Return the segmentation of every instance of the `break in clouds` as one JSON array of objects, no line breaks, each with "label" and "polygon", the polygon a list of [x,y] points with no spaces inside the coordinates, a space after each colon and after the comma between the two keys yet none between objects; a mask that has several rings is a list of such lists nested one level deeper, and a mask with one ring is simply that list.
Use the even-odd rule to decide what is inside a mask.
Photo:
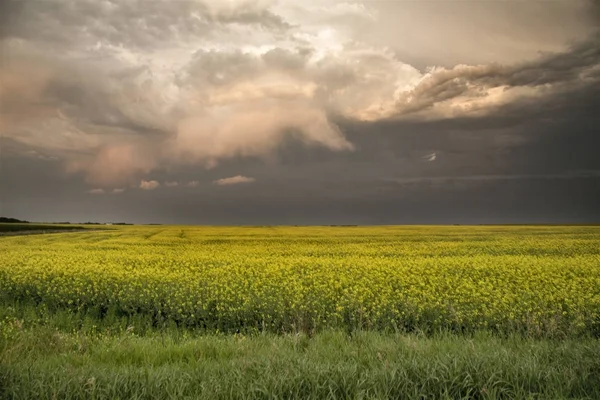
[{"label": "break in clouds", "polygon": [[[339,176],[322,175],[338,181],[353,176],[369,181],[385,182],[409,174],[411,179],[432,173],[431,166],[447,162],[439,175],[507,174],[515,163],[527,164],[532,158],[545,163],[539,153],[524,154],[534,141],[549,147],[540,151],[551,157],[564,138],[551,143],[539,134],[553,121],[576,131],[579,121],[590,121],[600,84],[600,55],[597,3],[591,1],[537,2],[449,2],[235,1],[51,0],[4,2],[2,12],[0,83],[0,126],[3,150],[17,157],[60,165],[62,177],[83,181],[91,194],[119,193],[128,188],[149,190],[259,182],[254,171],[244,171],[244,160],[256,160],[269,167],[264,176],[273,178],[273,170],[279,170],[283,181],[311,179],[313,159],[303,155],[296,170],[281,161],[291,146],[302,154],[313,152],[320,163],[338,163]],[[211,171],[236,162],[239,168],[223,171],[217,178],[202,182],[176,175],[181,170]],[[526,171],[525,175],[538,173],[560,175],[561,171]],[[501,148],[501,157],[488,155]],[[390,170],[390,150],[395,161]]]}]

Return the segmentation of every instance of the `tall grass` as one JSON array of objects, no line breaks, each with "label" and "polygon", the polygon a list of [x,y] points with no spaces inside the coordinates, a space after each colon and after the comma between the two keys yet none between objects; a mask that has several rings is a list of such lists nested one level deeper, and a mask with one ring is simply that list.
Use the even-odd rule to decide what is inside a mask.
[{"label": "tall grass", "polygon": [[530,341],[519,337],[500,339],[484,333],[470,338],[450,335],[429,337],[358,332],[351,335],[337,331],[322,332],[311,338],[303,334],[274,336],[270,334],[250,336],[226,335],[162,334],[158,331],[140,338],[133,329],[114,335],[99,335],[61,332],[54,329],[21,330],[3,341],[0,362],[0,398],[9,399],[285,399],[499,399],[535,398],[554,399],[580,398],[600,399],[600,344],[594,340],[572,341]]},{"label": "tall grass", "polygon": [[278,335],[267,333],[249,335],[211,334],[170,324],[157,328],[134,324],[136,320],[123,318],[99,319],[63,310],[53,313],[41,313],[33,307],[18,307],[3,305],[0,309],[0,399],[368,399],[526,399],[595,399],[600,398],[600,340],[589,338],[559,340],[531,339],[521,336],[499,337],[485,331],[459,335],[441,332],[433,335],[360,331],[325,330],[312,336],[302,333]]}]

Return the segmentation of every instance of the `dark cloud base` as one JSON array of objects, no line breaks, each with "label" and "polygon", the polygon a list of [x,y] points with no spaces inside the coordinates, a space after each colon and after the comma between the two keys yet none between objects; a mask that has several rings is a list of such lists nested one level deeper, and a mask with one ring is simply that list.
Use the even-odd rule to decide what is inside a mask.
[{"label": "dark cloud base", "polygon": [[77,180],[53,180],[53,164],[46,161],[26,166],[6,157],[2,166],[12,168],[20,167],[21,177],[26,174],[31,178],[27,185],[20,179],[7,179],[6,173],[2,182],[2,214],[37,221],[85,221],[181,224],[237,225],[423,224],[551,223],[600,223],[600,179],[599,175],[579,176],[561,176],[519,177],[514,175],[500,176],[425,178],[401,179],[397,181],[353,179],[339,180],[299,178],[284,182],[275,177],[267,178],[250,185],[215,187],[208,179],[195,188],[180,187],[172,188],[161,187],[151,191],[129,188],[121,194],[106,193],[99,195],[82,193],[83,188]]}]

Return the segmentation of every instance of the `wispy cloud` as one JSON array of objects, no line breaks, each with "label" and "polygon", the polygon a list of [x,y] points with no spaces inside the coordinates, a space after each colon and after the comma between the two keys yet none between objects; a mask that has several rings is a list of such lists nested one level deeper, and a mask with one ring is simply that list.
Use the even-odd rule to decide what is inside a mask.
[{"label": "wispy cloud", "polygon": [[113,189],[112,193],[118,194],[121,193],[122,193],[126,190],[123,188],[117,188]]},{"label": "wispy cloud", "polygon": [[139,188],[143,189],[144,190],[153,190],[160,186],[160,183],[154,180],[148,181],[142,180],[139,186]]},{"label": "wispy cloud", "polygon": [[102,189],[100,188],[97,188],[89,190],[88,189],[87,193],[92,194],[103,194],[106,192]]},{"label": "wispy cloud", "polygon": [[176,187],[180,184],[176,181],[167,181],[163,184],[167,187]]},{"label": "wispy cloud", "polygon": [[431,153],[422,157],[425,160],[429,162],[432,162],[436,160],[437,156],[438,155],[434,152],[432,153]]},{"label": "wispy cloud", "polygon": [[417,177],[382,178],[381,181],[392,182],[399,184],[410,184],[422,182],[439,183],[457,181],[470,181],[474,182],[483,181],[527,180],[547,180],[564,179],[569,180],[571,179],[600,178],[600,171],[590,170],[582,171],[568,171],[563,173],[549,174],[494,174],[458,176],[441,176]]},{"label": "wispy cloud", "polygon": [[238,175],[232,177],[224,178],[217,180],[216,179],[213,183],[220,186],[231,185],[249,183],[255,182],[255,178],[243,176],[242,175]]},{"label": "wispy cloud", "polygon": [[191,181],[186,184],[187,187],[197,187],[199,185],[199,181],[195,180],[193,181]]}]

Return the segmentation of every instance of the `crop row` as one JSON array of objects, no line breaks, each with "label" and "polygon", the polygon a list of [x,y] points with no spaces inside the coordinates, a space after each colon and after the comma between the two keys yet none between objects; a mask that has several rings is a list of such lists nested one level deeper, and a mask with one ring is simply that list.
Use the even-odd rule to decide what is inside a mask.
[{"label": "crop row", "polygon": [[439,330],[470,331],[482,329],[504,332],[522,332],[534,336],[599,335],[600,328],[600,229],[592,227],[504,228],[472,227],[442,228],[239,228],[125,227],[111,231],[0,239],[0,291],[4,302],[34,302],[50,308],[69,308],[75,310],[94,310],[101,315],[109,310],[125,315],[142,314],[156,321],[171,320],[186,326],[220,331],[265,330],[278,332],[300,330],[311,331],[329,327],[349,329]]}]

